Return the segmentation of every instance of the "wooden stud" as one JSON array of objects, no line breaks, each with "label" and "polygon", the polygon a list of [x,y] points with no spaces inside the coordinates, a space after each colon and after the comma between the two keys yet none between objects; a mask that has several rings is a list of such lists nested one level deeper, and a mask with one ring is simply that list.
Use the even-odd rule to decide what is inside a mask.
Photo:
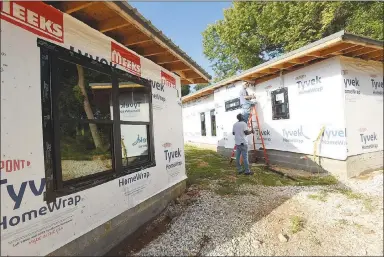
[{"label": "wooden stud", "polygon": [[156,63],[161,64],[171,63],[178,62],[181,60],[176,57],[168,53],[167,54],[161,55],[156,56],[154,60],[155,60]]},{"label": "wooden stud", "polygon": [[181,60],[177,59],[172,59],[168,60],[165,60],[157,62],[156,63],[160,65],[166,64],[169,63],[179,62]]},{"label": "wooden stud", "polygon": [[360,45],[355,45],[354,47],[348,48],[350,49],[340,51],[342,55],[345,55],[349,53],[353,52],[357,50],[362,49],[365,47]]},{"label": "wooden stud", "polygon": [[354,45],[350,43],[340,43],[342,44],[337,44],[329,47],[323,50],[313,53],[307,54],[308,56],[312,56],[321,58],[325,58],[329,55],[333,54],[333,53],[341,51],[354,47],[356,45]]},{"label": "wooden stud", "polygon": [[97,28],[101,33],[103,33],[114,30],[124,27],[133,26],[133,25],[129,23],[125,20],[117,16],[117,17],[103,21],[99,22]]},{"label": "wooden stud", "polygon": [[60,3],[60,7],[59,9],[68,14],[70,14],[80,10],[88,7],[98,2],[96,1],[89,2],[77,1],[64,1]]},{"label": "wooden stud", "polygon": [[177,62],[176,62],[165,64],[164,63],[163,67],[170,71],[174,72],[183,71],[191,70],[191,68],[186,65],[181,61]]},{"label": "wooden stud", "polygon": [[144,39],[140,41],[135,42],[127,44],[126,45],[126,46],[130,46],[139,45],[145,43],[154,41],[152,39],[148,38],[149,39]]},{"label": "wooden stud", "polygon": [[367,54],[374,52],[380,51],[380,50],[372,48],[367,48],[363,49],[355,53],[356,52],[352,53],[351,57],[352,56],[353,57],[357,57]]},{"label": "wooden stud", "polygon": [[296,65],[298,64],[293,63],[285,62],[280,64],[279,64],[274,67],[281,69],[286,69]]},{"label": "wooden stud", "polygon": [[383,55],[383,50],[377,50],[377,52],[375,52],[367,53],[361,56],[361,58],[369,60],[370,59],[378,57]]},{"label": "wooden stud", "polygon": [[[199,78],[201,77],[197,75],[196,72],[195,72],[192,70],[187,70],[189,71],[184,71],[185,76],[189,78]],[[196,77],[197,76],[199,77]]]},{"label": "wooden stud", "polygon": [[181,79],[188,81],[192,84],[194,84],[194,83],[193,79],[187,78],[187,77],[184,71],[178,71],[176,72],[180,75]]},{"label": "wooden stud", "polygon": [[191,84],[189,81],[181,79],[181,84],[183,85],[187,85]]},{"label": "wooden stud", "polygon": [[137,35],[132,35],[128,36],[128,38],[123,41],[123,44],[126,46],[130,46],[140,44],[146,42],[152,41],[152,39],[146,35],[144,34],[135,34]]},{"label": "wooden stud", "polygon": [[318,58],[322,56],[320,53],[307,53],[306,56],[314,57]]},{"label": "wooden stud", "polygon": [[279,77],[279,74],[273,74],[275,75],[266,76],[259,79],[254,80],[254,83],[257,84],[267,81],[274,78]]},{"label": "wooden stud", "polygon": [[383,54],[377,56],[373,58],[372,59],[372,60],[379,61],[383,61]]},{"label": "wooden stud", "polygon": [[299,63],[305,63],[312,60],[317,59],[316,57],[310,56],[304,56],[297,59],[301,62]]},{"label": "wooden stud", "polygon": [[163,54],[169,52],[165,49],[161,48],[153,48],[151,49],[143,49],[143,50],[139,52],[139,54],[145,57],[157,55]]},{"label": "wooden stud", "polygon": [[262,73],[258,71],[249,75],[250,78],[253,79],[264,76],[265,75],[269,73]]},{"label": "wooden stud", "polygon": [[[288,63],[295,64],[300,64],[304,62],[299,58],[297,58],[295,59],[289,60]],[[310,58],[314,58],[316,57],[312,57]]]}]

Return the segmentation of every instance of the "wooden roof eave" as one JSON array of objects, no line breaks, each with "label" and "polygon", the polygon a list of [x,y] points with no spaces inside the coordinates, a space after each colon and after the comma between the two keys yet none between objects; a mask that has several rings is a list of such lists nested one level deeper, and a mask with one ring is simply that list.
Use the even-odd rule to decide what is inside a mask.
[{"label": "wooden roof eave", "polygon": [[138,12],[127,3],[123,1],[112,1],[114,2],[102,1],[44,1],[48,4],[72,16],[104,34],[114,39],[125,46],[179,76],[182,84],[207,83],[212,77],[204,70],[185,53],[160,31],[156,28]]},{"label": "wooden roof eave", "polygon": [[374,40],[346,33],[342,31],[332,35],[279,57],[273,59],[267,62],[245,71],[242,73],[219,82],[209,87],[201,89],[195,93],[183,97],[182,102],[187,102],[201,96],[205,95],[205,90],[207,92],[238,81],[244,81],[256,83],[260,83],[274,78],[279,76],[282,71],[286,74],[292,72],[305,66],[329,58],[336,56],[345,56],[361,58],[366,60],[383,61],[383,45],[381,41]]}]

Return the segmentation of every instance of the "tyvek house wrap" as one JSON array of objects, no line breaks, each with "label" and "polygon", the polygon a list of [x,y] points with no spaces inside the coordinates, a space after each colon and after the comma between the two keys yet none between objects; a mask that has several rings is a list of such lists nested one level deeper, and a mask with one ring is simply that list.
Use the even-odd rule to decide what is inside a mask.
[{"label": "tyvek house wrap", "polygon": [[[307,154],[314,154],[314,142],[324,126],[324,135],[318,145],[317,150],[317,155],[342,160],[347,159],[347,130],[345,122],[344,99],[340,61],[338,56],[304,68],[264,82],[248,88],[249,94],[256,94],[257,109],[262,132],[266,148],[276,150]],[[241,108],[233,110],[226,110],[225,103],[237,98],[245,82],[237,82],[215,90],[213,95],[184,104],[184,123],[186,139],[193,142],[211,142],[225,148],[233,149],[235,143],[232,133],[232,128],[238,113],[242,112]],[[272,105],[271,92],[284,86],[288,91],[289,111],[290,115],[289,119],[274,120],[272,116]],[[217,137],[211,137],[209,123],[206,121],[207,136],[200,137],[200,113],[206,113],[206,119],[210,119],[207,115],[211,109],[215,110],[217,130]],[[262,146],[258,130],[255,130],[256,145],[258,149]],[[253,139],[251,134],[248,138],[249,147],[253,149]]]},{"label": "tyvek house wrap", "polygon": [[[45,255],[64,245],[129,209],[186,178],[185,172],[180,97],[180,78],[150,61],[136,54],[109,38],[66,14],[60,12],[40,2],[3,2],[1,16],[1,99],[1,250],[1,255]],[[152,90],[155,150],[156,166],[59,199],[53,204],[48,205],[42,200],[45,187],[41,106],[40,49],[36,44],[38,37],[77,52],[86,53],[93,58],[105,59],[107,63],[113,62],[112,51],[119,45],[122,56],[133,56],[134,66],[121,62],[116,67],[152,80],[154,86]],[[171,160],[164,155],[166,151],[178,151],[182,154]],[[136,141],[140,130],[136,133],[126,133],[126,142]]]},{"label": "tyvek house wrap", "polygon": [[341,58],[342,72],[342,84],[345,96],[346,123],[348,130],[347,141],[348,139],[348,156],[350,156],[383,150],[383,64],[380,62],[366,61],[345,57]]},{"label": "tyvek house wrap", "polygon": [[[342,86],[341,85],[341,71],[339,58],[335,57],[312,65],[284,75],[282,78],[277,78],[258,84],[255,89],[255,93],[257,98],[259,118],[267,149],[272,149],[307,154],[314,154],[314,142],[324,126],[324,133],[318,145],[317,154],[321,156],[342,160],[345,160],[347,156],[347,150],[345,116]],[[288,89],[289,111],[290,115],[289,119],[273,120],[272,113],[271,92],[283,86]],[[257,136],[257,147],[261,147],[261,139]]]}]

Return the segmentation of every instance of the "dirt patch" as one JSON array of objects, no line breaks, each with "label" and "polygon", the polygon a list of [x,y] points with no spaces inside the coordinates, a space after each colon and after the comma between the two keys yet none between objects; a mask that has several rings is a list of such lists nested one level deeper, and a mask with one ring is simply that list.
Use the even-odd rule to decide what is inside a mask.
[{"label": "dirt patch", "polygon": [[209,165],[210,164],[204,161],[200,161],[202,162],[199,162],[198,167],[208,167]]},{"label": "dirt patch", "polygon": [[149,243],[157,238],[162,234],[166,232],[172,219],[164,213],[154,220],[145,225],[141,227],[136,231],[107,253],[105,256],[130,256],[135,253],[139,252],[141,250]]},{"label": "dirt patch", "polygon": [[326,175],[326,173],[312,173],[307,171],[295,169],[293,169],[282,167],[275,165],[271,165],[271,167],[272,169],[280,172],[290,176],[295,177],[309,178],[316,177],[320,175]]}]

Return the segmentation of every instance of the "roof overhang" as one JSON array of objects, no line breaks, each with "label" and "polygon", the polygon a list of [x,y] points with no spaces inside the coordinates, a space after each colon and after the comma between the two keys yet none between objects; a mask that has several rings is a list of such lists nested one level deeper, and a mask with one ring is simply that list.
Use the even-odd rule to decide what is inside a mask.
[{"label": "roof overhang", "polygon": [[156,28],[135,9],[128,4],[127,1],[59,1],[43,1],[65,13],[69,14],[82,22],[108,36],[142,56],[151,60],[155,63],[180,76],[182,85],[193,84],[206,83],[211,79],[210,75],[160,31]]},{"label": "roof overhang", "polygon": [[336,33],[298,49],[273,59],[269,61],[245,71],[240,74],[221,81],[213,85],[202,89],[186,96],[181,99],[183,103],[211,94],[218,88],[239,81],[244,81],[256,84],[278,77],[281,73],[286,74],[314,63],[336,56],[345,56],[367,60],[378,61],[383,62],[383,41],[374,40],[340,31]]}]

